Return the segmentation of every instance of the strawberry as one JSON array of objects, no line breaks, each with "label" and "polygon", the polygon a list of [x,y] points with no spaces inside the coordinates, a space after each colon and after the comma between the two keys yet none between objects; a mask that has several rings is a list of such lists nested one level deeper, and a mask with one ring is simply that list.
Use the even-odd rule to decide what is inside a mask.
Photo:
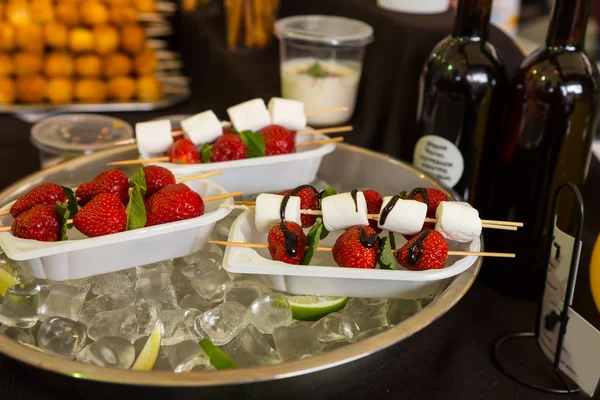
[{"label": "strawberry", "polygon": [[175,177],[171,171],[165,168],[159,166],[151,165],[143,168],[145,176],[146,184],[147,188],[146,195],[148,197],[157,192],[163,187],[167,185],[176,183]]},{"label": "strawberry", "polygon": [[99,174],[93,181],[83,184],[76,190],[76,194],[80,207],[85,205],[96,196],[101,193],[111,193],[116,195],[125,206],[129,201],[129,180],[126,174],[120,170],[112,169]]},{"label": "strawberry", "polygon": [[204,203],[200,195],[192,190],[182,182],[178,184],[172,184],[165,186],[153,195],[145,202],[147,219],[146,226],[150,226],[188,219],[197,217],[204,214]]},{"label": "strawberry", "polygon": [[403,197],[406,199],[412,199],[427,204],[428,207],[427,212],[427,217],[434,218],[436,213],[437,208],[440,202],[444,201],[448,201],[448,197],[444,193],[439,190],[430,188],[416,188]]},{"label": "strawberry", "polygon": [[19,214],[15,219],[12,226],[12,232],[15,237],[26,239],[30,239],[47,242],[52,242],[59,241],[61,236],[61,218],[56,209],[56,205],[42,204],[38,204]]},{"label": "strawberry", "polygon": [[66,202],[66,196],[63,188],[60,186],[53,183],[45,183],[39,186],[38,186],[18,199],[10,208],[10,214],[15,218],[22,213],[30,209],[34,206],[43,204],[50,205],[55,205],[57,201],[64,203]]},{"label": "strawberry", "polygon": [[212,150],[211,162],[218,162],[242,159],[246,159],[246,154],[247,148],[240,136],[232,133],[227,133],[220,136],[213,145]]},{"label": "strawberry", "polygon": [[289,130],[279,125],[269,125],[261,130],[260,132],[263,136],[265,144],[265,155],[268,156],[293,153],[295,149],[295,132]]},{"label": "strawberry", "polygon": [[127,226],[127,211],[121,200],[116,194],[103,192],[97,195],[84,206],[75,216],[73,220],[73,224],[80,232],[89,237],[96,237],[125,231]]},{"label": "strawberry", "polygon": [[[367,204],[368,214],[380,214],[381,208],[383,201],[382,197],[377,191],[371,190],[362,190],[363,194],[365,198]],[[380,233],[381,229],[378,226],[378,220],[369,220],[369,225],[376,233]]]},{"label": "strawberry", "polygon": [[280,222],[271,228],[268,234],[268,246],[270,254],[273,260],[280,261],[289,264],[299,265],[304,258],[305,252],[306,237],[301,227],[297,224],[287,220],[284,225],[291,231],[292,235],[295,235],[297,241],[294,255],[287,254],[286,237],[283,231]]},{"label": "strawberry", "polygon": [[[377,262],[378,236],[374,230],[368,226],[354,226],[345,231],[342,235],[339,236],[334,245],[332,250],[333,258],[340,267],[351,268],[375,269]],[[369,247],[368,243],[372,243],[372,246]]]},{"label": "strawberry", "polygon": [[180,164],[197,164],[201,163],[201,160],[199,152],[195,145],[191,140],[185,138],[176,141],[171,145],[169,149],[167,154],[169,157],[171,163]]},{"label": "strawberry", "polygon": [[[279,193],[280,195],[284,195],[288,194],[300,197],[300,206],[302,210],[319,210],[319,194],[317,190],[313,187],[309,185],[302,185],[293,190],[289,190]],[[301,219],[302,227],[305,228],[309,227],[315,224],[317,216],[312,215],[308,215],[302,214]]]},{"label": "strawberry", "polygon": [[403,246],[396,252],[396,259],[400,265],[410,270],[415,270],[440,269],[444,267],[448,256],[448,246],[442,234],[436,231],[426,228],[421,232],[414,236]]}]

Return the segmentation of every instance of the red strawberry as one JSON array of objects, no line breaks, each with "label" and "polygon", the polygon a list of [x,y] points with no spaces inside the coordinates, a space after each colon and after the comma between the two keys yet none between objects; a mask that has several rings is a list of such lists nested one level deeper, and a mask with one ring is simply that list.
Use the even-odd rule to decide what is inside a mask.
[{"label": "red strawberry", "polygon": [[176,183],[175,177],[171,171],[165,168],[159,166],[151,165],[143,168],[145,176],[146,184],[147,188],[146,195],[148,197],[157,192],[163,187],[167,185]]},{"label": "red strawberry", "polygon": [[404,196],[404,199],[412,199],[421,202],[426,203],[428,207],[427,213],[427,217],[434,218],[438,206],[440,202],[444,201],[448,201],[448,197],[444,193],[439,190],[430,188],[416,188],[408,194]]},{"label": "red strawberry", "polygon": [[56,209],[56,205],[39,204],[32,207],[30,209],[19,214],[14,221],[12,227],[12,232],[15,237],[26,239],[31,239],[40,241],[51,242],[59,241],[61,236],[61,218]]},{"label": "red strawberry", "polygon": [[180,164],[196,164],[201,163],[200,155],[198,150],[195,145],[190,139],[184,138],[185,139],[178,140],[171,145],[168,151],[168,155],[171,163]]},{"label": "red strawberry", "polygon": [[219,162],[242,159],[246,159],[246,154],[247,148],[240,136],[232,133],[227,133],[218,138],[213,145],[212,150],[211,162]]},{"label": "red strawberry", "polygon": [[66,196],[63,188],[60,186],[53,183],[45,183],[31,190],[31,191],[21,197],[11,206],[10,211],[11,215],[16,218],[20,214],[32,208],[33,206],[42,204],[51,205],[55,205],[57,201],[64,203],[66,202]]},{"label": "red strawberry", "polygon": [[[381,208],[383,201],[382,196],[377,192],[373,190],[362,190],[367,204],[368,214],[380,214]],[[376,233],[380,233],[382,231],[378,227],[378,220],[369,220],[369,225]]]},{"label": "red strawberry", "polygon": [[[425,228],[422,232],[414,236],[400,249],[396,252],[396,259],[400,265],[410,270],[416,270],[439,269],[443,268],[446,262],[448,255],[448,246],[444,238],[439,232]],[[413,245],[417,246],[410,251]],[[415,244],[419,240],[421,244]],[[411,253],[413,257],[410,257]]]},{"label": "red strawberry", "polygon": [[188,219],[197,217],[203,215],[205,206],[201,196],[182,183],[177,184],[171,184],[164,187],[154,194],[145,202],[147,219],[146,226],[150,226]]},{"label": "red strawberry", "polygon": [[114,169],[103,172],[92,181],[81,185],[76,191],[76,194],[80,207],[85,205],[96,196],[101,193],[111,193],[116,195],[124,205],[129,202],[129,180],[127,176],[124,172]]},{"label": "red strawberry", "polygon": [[127,211],[120,198],[116,194],[104,192],[97,195],[84,206],[75,216],[73,220],[74,225],[80,232],[89,237],[96,237],[125,231],[127,226]]},{"label": "red strawberry", "polygon": [[279,125],[271,125],[262,129],[260,132],[263,136],[265,144],[265,155],[268,156],[293,153],[295,149],[295,139],[294,141],[295,132],[289,130]]},{"label": "red strawberry", "polygon": [[[300,197],[300,206],[302,210],[319,210],[319,195],[316,189],[309,185],[303,185],[293,190],[289,190],[279,193],[280,195],[284,195],[288,194]],[[317,216],[301,214],[302,227],[305,228],[309,227],[315,224]]]},{"label": "red strawberry", "polygon": [[297,242],[296,253],[292,256],[287,253],[286,244],[286,238],[281,226],[279,223],[272,227],[268,234],[268,246],[270,254],[273,260],[280,261],[289,264],[299,265],[304,258],[305,252],[306,237],[301,227],[297,224],[287,220],[284,225],[296,236]]},{"label": "red strawberry", "polygon": [[[379,245],[376,232],[370,226],[354,226],[345,231],[336,241],[332,249],[333,257],[336,262],[340,267],[351,268],[375,269],[377,262],[377,250]],[[373,241],[373,245],[368,248],[366,242]]]}]

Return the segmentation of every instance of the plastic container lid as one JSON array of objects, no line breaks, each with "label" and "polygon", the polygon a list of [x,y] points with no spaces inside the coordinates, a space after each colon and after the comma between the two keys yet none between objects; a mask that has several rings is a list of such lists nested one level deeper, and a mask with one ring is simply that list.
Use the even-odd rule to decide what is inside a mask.
[{"label": "plastic container lid", "polygon": [[373,41],[373,28],[368,24],[361,21],[342,17],[318,15],[303,15],[290,17],[279,20],[275,23],[275,31],[277,36],[281,39],[290,39],[303,40],[316,43],[327,44],[333,46],[364,46]]},{"label": "plastic container lid", "polygon": [[51,117],[42,120],[33,126],[31,132],[31,141],[37,148],[51,153],[74,152],[90,153],[120,145],[133,143],[133,129],[130,124],[120,119],[96,114],[65,114]]}]

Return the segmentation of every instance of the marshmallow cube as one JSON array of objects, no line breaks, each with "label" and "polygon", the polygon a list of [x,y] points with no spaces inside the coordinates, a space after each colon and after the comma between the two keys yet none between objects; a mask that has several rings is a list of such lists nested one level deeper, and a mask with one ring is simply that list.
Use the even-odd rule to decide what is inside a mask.
[{"label": "marshmallow cube", "polygon": [[[275,225],[281,221],[280,209],[284,196],[273,194],[261,194],[256,198],[255,219],[255,223],[256,227],[259,232],[267,232]],[[294,196],[290,196],[285,211],[285,221],[294,222],[301,226],[300,197]]]},{"label": "marshmallow cube", "polygon": [[162,119],[158,121],[138,122],[135,126],[135,133],[139,154],[154,154],[165,153],[173,143],[173,135],[171,132],[171,122],[167,119]]},{"label": "marshmallow cube", "polygon": [[329,231],[333,231],[346,229],[356,225],[361,225],[365,226],[369,224],[367,213],[367,204],[363,193],[359,191],[356,196],[357,203],[355,203],[351,193],[344,193],[331,196],[324,198],[321,203],[321,207],[323,215],[323,221],[325,228]]},{"label": "marshmallow cube", "polygon": [[388,214],[384,224],[381,223],[381,214],[388,203],[392,200],[392,196],[383,197],[382,207],[380,213],[380,222],[378,223],[378,227],[392,232],[396,232],[405,235],[413,235],[421,231],[427,214],[427,204],[413,200],[408,200],[398,199],[393,207]]},{"label": "marshmallow cube", "polygon": [[307,119],[304,110],[304,103],[300,101],[278,98],[272,98],[268,104],[268,108],[270,115],[272,124],[282,126],[293,131],[300,131],[306,129]]},{"label": "marshmallow cube", "polygon": [[271,124],[269,112],[263,100],[259,98],[248,101],[226,109],[230,119],[230,121],[238,132],[249,130],[256,132],[265,127]]},{"label": "marshmallow cube", "polygon": [[181,121],[181,125],[188,139],[189,139],[196,145],[202,145],[206,143],[211,143],[221,136],[223,132],[222,126],[219,120],[213,111],[209,110],[204,112],[194,115]]},{"label": "marshmallow cube", "polygon": [[466,202],[441,202],[436,211],[436,215],[437,221],[434,229],[438,231],[446,238],[458,242],[469,242],[475,240],[481,235],[482,229],[482,222],[479,216],[479,212]]}]

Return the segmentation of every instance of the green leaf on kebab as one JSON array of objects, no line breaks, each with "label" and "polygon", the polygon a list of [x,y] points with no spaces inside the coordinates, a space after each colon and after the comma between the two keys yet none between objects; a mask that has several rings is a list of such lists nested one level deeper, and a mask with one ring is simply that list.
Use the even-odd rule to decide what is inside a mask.
[{"label": "green leaf on kebab", "polygon": [[239,135],[246,146],[247,149],[246,154],[247,158],[252,158],[261,157],[265,156],[265,146],[264,137],[259,133],[254,132],[249,130],[246,130],[239,133]]},{"label": "green leaf on kebab", "polygon": [[313,65],[306,70],[306,74],[312,77],[317,78],[324,78],[328,76],[327,71],[324,70],[322,66],[319,62],[315,62]]},{"label": "green leaf on kebab", "polygon": [[146,210],[143,197],[141,187],[135,186],[132,190],[130,194],[130,200],[127,209],[127,231],[142,228],[146,225]]},{"label": "green leaf on kebab", "polygon": [[212,145],[209,143],[205,143],[200,150],[200,154],[202,162],[203,163],[209,163],[211,162],[212,154]]},{"label": "green leaf on kebab", "polygon": [[131,186],[135,189],[136,187],[140,190],[142,197],[146,194],[147,189],[147,185],[145,175],[144,169],[140,167],[134,174],[131,178],[130,181]]},{"label": "green leaf on kebab", "polygon": [[318,217],[316,220],[316,222],[308,233],[306,243],[307,249],[303,260],[301,265],[309,265],[316,251],[318,244],[321,239],[322,231],[324,228],[322,218]]},{"label": "green leaf on kebab", "polygon": [[67,229],[68,229],[73,225],[67,223],[67,220],[70,219],[70,211],[67,205],[57,200],[56,205],[56,210],[60,217],[60,240],[63,241],[68,239],[67,233]]},{"label": "green leaf on kebab", "polygon": [[395,261],[391,246],[389,237],[384,237],[381,242],[378,250],[377,259],[380,269],[392,269],[392,264],[393,266]]},{"label": "green leaf on kebab", "polygon": [[392,250],[394,250],[396,249],[396,245],[394,233],[393,232],[389,232],[390,243]]},{"label": "green leaf on kebab", "polygon": [[62,186],[63,189],[65,193],[66,199],[66,207],[68,208],[69,212],[69,218],[74,217],[75,215],[78,211],[78,203],[74,193],[72,189],[64,186]]},{"label": "green leaf on kebab", "polygon": [[398,194],[398,195],[400,198],[404,198],[407,194],[409,192],[405,191],[400,191]]},{"label": "green leaf on kebab", "polygon": [[[328,188],[321,192],[320,195],[320,201],[325,198],[337,194],[337,192],[334,188],[328,187]],[[322,240],[324,239],[328,236],[329,232],[323,225],[320,236],[321,241]]]}]

